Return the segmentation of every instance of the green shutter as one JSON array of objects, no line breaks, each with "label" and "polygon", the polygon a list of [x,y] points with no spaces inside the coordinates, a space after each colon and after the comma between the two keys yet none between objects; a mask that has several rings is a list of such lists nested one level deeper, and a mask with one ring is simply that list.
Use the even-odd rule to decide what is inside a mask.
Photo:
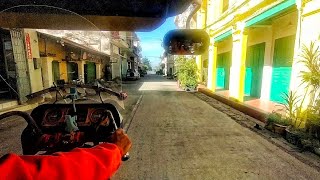
[{"label": "green shutter", "polygon": [[79,78],[78,75],[78,64],[73,62],[68,62],[67,65],[68,81],[71,82],[73,81],[71,80],[75,80]]},{"label": "green shutter", "polygon": [[216,84],[217,88],[222,89],[226,88],[225,87],[225,69],[223,68],[219,68],[215,69],[217,70],[217,80]]},{"label": "green shutter", "polygon": [[95,63],[91,62],[89,62],[85,65],[87,65],[87,69],[86,67],[87,72],[85,72],[86,78],[86,83],[91,83],[95,81],[96,77],[96,67]]},{"label": "green shutter", "polygon": [[264,60],[265,50],[265,43],[262,43],[248,47],[247,52],[246,65],[245,86],[245,95],[248,96],[260,98],[261,94],[262,79],[263,71]]},{"label": "green shutter", "polygon": [[60,78],[60,73],[59,62],[57,61],[52,61],[52,70],[53,76],[53,80],[56,84],[57,80],[61,79]]},{"label": "green shutter", "polygon": [[272,80],[270,98],[271,100],[279,103],[283,103],[285,102],[282,98],[283,93],[288,93],[289,90],[291,74],[294,51],[295,36],[293,35],[294,36],[283,37],[285,38],[276,39],[275,44],[273,61]]},{"label": "green shutter", "polygon": [[252,79],[252,68],[246,68],[245,81],[245,96],[251,96]]},{"label": "green shutter", "polygon": [[218,54],[217,61],[217,77],[216,86],[219,88],[225,89],[229,89],[229,78],[230,74],[231,58],[231,52],[225,52],[227,53]]}]

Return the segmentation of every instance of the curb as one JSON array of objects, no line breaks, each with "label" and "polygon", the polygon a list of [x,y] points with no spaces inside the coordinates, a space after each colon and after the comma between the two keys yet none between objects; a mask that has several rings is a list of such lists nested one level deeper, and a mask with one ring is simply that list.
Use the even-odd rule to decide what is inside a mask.
[{"label": "curb", "polygon": [[198,88],[198,92],[202,93],[219,101],[233,108],[250,116],[264,123],[266,122],[266,119],[267,113],[247,105],[243,103],[232,100],[216,94],[205,88]]},{"label": "curb", "polygon": [[133,118],[135,115],[138,108],[139,107],[142,100],[143,95],[140,95],[140,96],[133,109],[129,117],[128,116],[128,121],[126,121],[126,122],[123,129],[124,129],[125,132],[128,133],[128,131],[131,125]]},{"label": "curb", "polygon": [[[264,139],[276,146],[280,149],[289,154],[301,162],[317,170],[318,171],[320,171],[320,157],[312,153],[307,151],[303,151],[297,148],[296,146],[292,145],[280,136],[274,134],[268,131],[263,127],[265,125],[261,121],[251,117],[246,117],[245,119],[247,120],[240,120],[236,117],[238,116],[233,116],[227,113],[220,109],[218,109],[210,104],[200,97],[196,95],[196,97],[202,100],[212,107],[215,108],[228,116],[232,119],[237,123],[245,128],[246,128],[255,133]],[[219,100],[200,91],[199,92],[199,93],[214,99],[215,100],[220,102],[226,106],[230,106]],[[231,107],[240,113],[247,114],[243,112],[242,112],[235,108]],[[259,123],[260,128],[258,130],[255,126]]]},{"label": "curb", "polygon": [[0,115],[1,114],[12,111],[28,111],[35,108],[40,104],[36,103],[33,103],[35,104],[20,105],[12,108],[6,109],[2,111],[0,111]]}]

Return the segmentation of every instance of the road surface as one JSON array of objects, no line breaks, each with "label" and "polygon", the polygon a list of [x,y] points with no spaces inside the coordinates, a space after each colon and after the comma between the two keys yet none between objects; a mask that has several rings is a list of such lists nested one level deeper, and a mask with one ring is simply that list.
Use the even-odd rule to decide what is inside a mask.
[{"label": "road surface", "polygon": [[213,108],[192,94],[185,92],[177,92],[176,83],[168,81],[159,76],[149,76],[144,79],[145,83],[136,88],[142,91],[142,99],[133,119],[128,133],[134,143],[131,152],[131,159],[123,164],[120,169],[112,179],[223,179],[320,179],[320,173],[316,170],[301,162],[253,132],[241,126],[229,117]]},{"label": "road surface", "polygon": [[[119,170],[112,179],[116,180],[123,179],[215,179],[320,179],[320,173],[315,169],[303,163],[255,133],[238,124],[226,115],[213,108],[205,102],[199,99],[191,93],[179,91],[174,81],[165,79],[161,76],[150,75],[138,81],[125,82],[123,90],[128,92],[129,97],[125,104],[126,108],[122,113],[126,119],[124,127],[129,127],[128,133],[134,143],[130,154],[132,159],[123,163]],[[11,152],[21,153],[20,144],[20,135],[22,130],[26,125],[23,120],[16,118],[0,121],[0,154]],[[139,99],[141,100],[139,106],[134,106]],[[136,108],[135,114],[131,113]]]}]

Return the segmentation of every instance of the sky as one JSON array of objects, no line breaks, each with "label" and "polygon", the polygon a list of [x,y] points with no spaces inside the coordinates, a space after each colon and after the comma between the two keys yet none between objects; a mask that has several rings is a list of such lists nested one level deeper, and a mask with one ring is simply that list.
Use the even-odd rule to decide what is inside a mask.
[{"label": "sky", "polygon": [[161,46],[163,37],[169,30],[176,29],[176,27],[174,23],[174,17],[169,17],[165,22],[165,23],[155,30],[150,32],[137,32],[137,34],[140,40],[140,42],[142,49],[142,56],[148,58],[150,61],[153,68],[159,65],[160,61],[159,57],[163,54],[164,50]]}]

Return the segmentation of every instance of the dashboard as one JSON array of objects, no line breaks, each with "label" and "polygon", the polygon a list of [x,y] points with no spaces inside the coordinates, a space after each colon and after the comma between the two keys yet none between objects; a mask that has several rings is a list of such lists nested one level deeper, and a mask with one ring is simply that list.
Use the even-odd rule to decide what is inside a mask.
[{"label": "dashboard", "polygon": [[102,131],[100,135],[105,137],[107,133],[112,133],[115,129],[113,122],[113,118],[118,127],[121,127],[122,123],[121,117],[118,111],[114,105],[110,104],[76,104],[76,112],[74,112],[72,104],[43,104],[34,109],[31,114],[32,117],[40,128],[45,133],[53,134],[59,132],[65,132],[66,124],[65,120],[66,115],[77,115],[77,125],[80,131],[89,134],[95,134],[97,131],[97,127],[103,127],[99,129]]}]

